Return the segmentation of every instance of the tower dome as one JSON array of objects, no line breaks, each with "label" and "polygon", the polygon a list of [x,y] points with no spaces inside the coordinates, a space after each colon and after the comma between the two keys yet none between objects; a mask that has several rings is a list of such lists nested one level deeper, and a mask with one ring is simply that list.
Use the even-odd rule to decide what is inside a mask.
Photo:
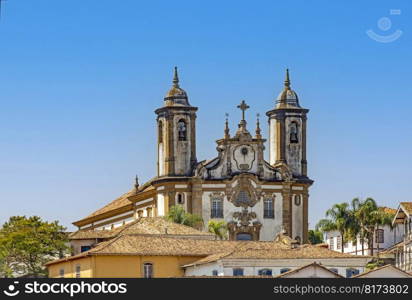
[{"label": "tower dome", "polygon": [[172,88],[168,91],[164,98],[166,106],[172,106],[176,105],[181,106],[190,106],[188,99],[187,93],[179,86],[179,80],[178,76],[177,67],[175,67],[174,70],[173,84]]},{"label": "tower dome", "polygon": [[280,93],[277,98],[276,103],[276,108],[300,108],[298,96],[295,91],[291,89],[290,84],[289,71],[287,68],[286,73],[286,77],[284,83],[284,88]]}]

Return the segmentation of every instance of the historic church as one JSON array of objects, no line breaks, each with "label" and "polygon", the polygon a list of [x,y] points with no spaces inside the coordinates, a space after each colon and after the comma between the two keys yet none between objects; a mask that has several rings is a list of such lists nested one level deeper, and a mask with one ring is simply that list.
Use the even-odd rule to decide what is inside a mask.
[{"label": "historic church", "polygon": [[211,219],[223,220],[228,223],[229,239],[234,240],[256,240],[271,241],[281,232],[300,242],[306,242],[308,238],[308,190],[313,182],[307,175],[306,144],[306,129],[308,109],[301,108],[297,94],[291,88],[289,73],[287,69],[283,89],[273,104],[268,100],[268,107],[272,108],[266,113],[269,127],[269,162],[264,159],[265,144],[266,140],[261,136],[259,118],[253,131],[247,124],[244,114],[249,107],[244,100],[238,106],[242,113],[242,117],[235,132],[231,133],[226,119],[223,137],[217,140],[217,156],[209,160],[198,161],[196,154],[196,113],[198,108],[190,104],[187,92],[180,87],[177,69],[175,68],[172,88],[166,94],[162,106],[155,111],[157,128],[157,175],[149,181],[141,185],[137,181],[131,190],[90,215],[72,224],[81,229],[110,229],[118,227],[142,217],[165,216],[171,206],[182,205],[186,211],[202,216],[205,225]]}]

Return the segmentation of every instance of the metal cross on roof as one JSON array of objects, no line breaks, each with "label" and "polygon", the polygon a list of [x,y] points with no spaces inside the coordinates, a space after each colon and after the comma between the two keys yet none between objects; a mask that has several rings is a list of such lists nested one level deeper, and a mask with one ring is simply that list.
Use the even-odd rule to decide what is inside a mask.
[{"label": "metal cross on roof", "polygon": [[249,107],[243,99],[242,102],[236,107],[239,108],[241,111],[242,109],[242,120],[245,120],[245,111],[250,108],[250,105]]}]

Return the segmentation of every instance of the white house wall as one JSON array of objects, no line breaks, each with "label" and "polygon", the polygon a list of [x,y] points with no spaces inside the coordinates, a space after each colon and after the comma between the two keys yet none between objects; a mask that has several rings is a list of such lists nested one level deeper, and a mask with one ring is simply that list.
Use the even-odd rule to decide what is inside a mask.
[{"label": "white house wall", "polygon": [[272,270],[272,276],[276,276],[281,274],[281,270],[286,268],[292,270],[316,262],[329,269],[336,269],[339,274],[345,277],[347,269],[356,269],[362,274],[365,270],[365,265],[369,259],[362,258],[332,259],[333,258],[317,259],[239,259],[238,260],[232,259],[224,259],[212,263],[201,265],[188,267],[185,271],[185,276],[212,276],[212,271],[217,269],[220,276],[223,272],[223,276],[233,276],[233,269],[238,268],[242,268],[245,276],[254,276],[259,275],[259,270],[266,269]]}]

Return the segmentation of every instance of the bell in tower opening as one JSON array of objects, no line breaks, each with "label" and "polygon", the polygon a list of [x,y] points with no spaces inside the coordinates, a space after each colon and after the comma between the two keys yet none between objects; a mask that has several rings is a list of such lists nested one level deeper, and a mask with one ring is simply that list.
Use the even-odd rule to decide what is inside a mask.
[{"label": "bell in tower opening", "polygon": [[158,126],[158,176],[190,176],[197,161],[196,156],[196,114],[197,108],[190,105],[186,91],[181,88],[179,84],[179,79],[177,69],[175,66],[171,89],[167,93],[164,99],[164,106],[156,110]]}]

